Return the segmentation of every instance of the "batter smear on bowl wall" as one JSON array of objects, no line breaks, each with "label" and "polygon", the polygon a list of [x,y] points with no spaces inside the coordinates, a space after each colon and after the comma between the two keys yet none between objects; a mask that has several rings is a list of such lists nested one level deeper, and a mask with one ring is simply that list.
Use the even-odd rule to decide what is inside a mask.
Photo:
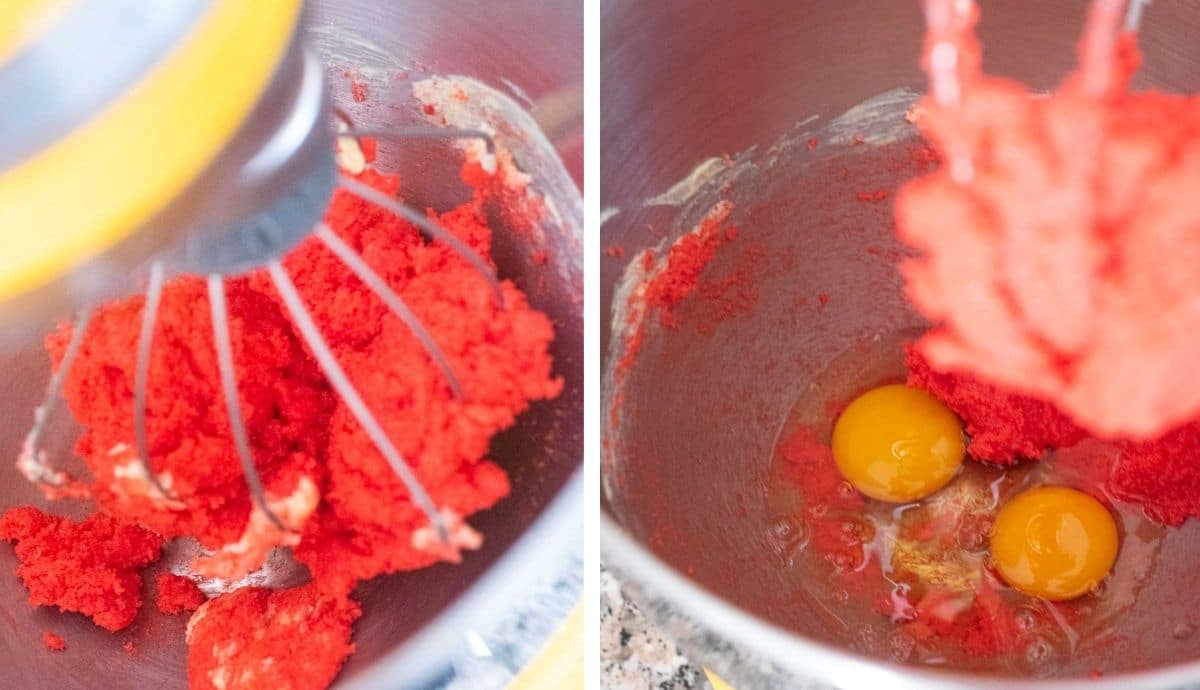
[{"label": "batter smear on bowl wall", "polygon": [[[506,472],[488,458],[489,442],[534,402],[558,396],[563,383],[551,373],[552,325],[512,282],[502,281],[500,301],[476,269],[444,242],[430,241],[414,225],[355,195],[339,189],[324,218],[330,229],[371,265],[426,326],[461,385],[462,397],[451,395],[446,376],[404,323],[318,239],[312,236],[282,259],[337,359],[430,496],[447,530],[445,542],[322,373],[268,277],[261,272],[225,281],[239,399],[270,515],[255,504],[238,460],[222,390],[205,283],[194,277],[173,278],[162,293],[149,368],[146,425],[149,466],[163,491],[153,484],[135,454],[133,405],[136,345],[145,299],[136,296],[101,306],[91,318],[63,392],[83,432],[75,447],[93,478],[67,481],[47,491],[52,496],[88,497],[97,511],[78,523],[25,505],[0,517],[0,537],[14,544],[31,604],[82,613],[109,631],[129,627],[142,605],[142,573],[173,540],[195,539],[201,551],[189,564],[157,579],[157,606],[166,613],[193,612],[187,626],[189,686],[194,689],[321,689],[330,685],[353,648],[352,625],[362,612],[352,596],[357,583],[381,575],[460,560],[486,537],[470,527],[466,518],[504,499],[510,489]],[[522,196],[526,179],[500,150],[500,165],[488,170],[469,152],[461,172],[474,194],[465,204],[431,216],[490,264],[489,212]],[[286,589],[243,587],[206,599],[195,583],[236,581],[260,568],[275,547],[287,547],[312,577],[307,583]],[[402,193],[401,177],[374,169],[374,141],[338,156],[358,163],[342,172],[389,197]],[[54,365],[60,364],[74,326],[65,324],[45,340]]]}]

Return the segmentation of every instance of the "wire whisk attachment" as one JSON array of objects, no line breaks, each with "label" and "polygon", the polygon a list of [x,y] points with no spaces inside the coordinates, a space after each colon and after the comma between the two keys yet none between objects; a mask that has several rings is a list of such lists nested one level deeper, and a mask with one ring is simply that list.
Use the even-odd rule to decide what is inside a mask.
[{"label": "wire whisk attachment", "polygon": [[[241,540],[195,562],[196,570],[207,577],[232,578],[261,562],[266,550],[278,545],[293,546],[299,542],[299,530],[315,510],[319,501],[317,487],[305,477],[290,496],[270,496],[257,470],[240,400],[224,275],[214,272],[205,277],[221,391],[232,440],[252,501],[251,515]],[[438,507],[404,456],[398,450],[337,359],[280,259],[272,256],[262,264],[295,327],[328,382],[429,521],[412,534],[412,546],[447,561],[459,562],[463,550],[479,549],[483,537],[450,508]],[[147,427],[148,383],[155,327],[166,278],[165,263],[156,260],[150,268],[135,357],[133,401],[133,447],[129,473],[141,475],[158,505],[167,510],[182,510],[185,506],[173,493],[169,476],[159,476],[151,466]],[[311,230],[314,237],[372,291],[409,330],[445,379],[447,394],[462,402],[470,395],[434,336],[390,285],[356,251],[323,222]],[[50,382],[17,464],[23,474],[50,495],[87,495],[87,486],[65,473],[52,469],[39,443],[47,420],[61,395],[62,386],[81,347],[91,314],[85,310],[76,318],[66,351]],[[505,308],[504,290],[492,267],[464,241],[424,213],[343,173],[337,183],[342,189],[411,223],[432,241],[446,244],[477,272],[487,285],[497,307]],[[356,129],[345,114],[338,111],[340,160],[353,172],[358,137],[402,139],[475,139],[484,142],[481,164],[485,170],[496,170],[495,140],[484,130],[418,127]]]}]

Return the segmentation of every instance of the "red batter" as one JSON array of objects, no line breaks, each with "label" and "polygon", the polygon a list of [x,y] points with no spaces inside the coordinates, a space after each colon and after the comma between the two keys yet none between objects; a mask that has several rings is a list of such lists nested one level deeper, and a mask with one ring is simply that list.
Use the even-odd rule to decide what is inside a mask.
[{"label": "red batter", "polygon": [[122,523],[104,514],[96,514],[79,523],[61,517],[48,515],[31,506],[12,508],[0,518],[0,539],[15,543],[15,551],[20,564],[16,572],[28,590],[30,604],[34,606],[55,606],[64,611],[78,612],[90,617],[99,626],[111,631],[122,630],[134,621],[142,602],[140,569],[158,559],[163,542],[159,536],[138,526]]},{"label": "red batter", "polygon": [[244,588],[209,602],[199,609],[189,622],[187,636],[189,648],[188,677],[190,690],[279,690],[322,690],[330,685],[354,647],[350,641],[352,624],[361,613],[357,604],[346,597],[323,594],[316,584],[280,591],[257,588]]},{"label": "red batter", "polygon": [[[1090,435],[1046,403],[1036,399],[1007,392],[968,374],[936,372],[916,350],[910,349],[906,361],[909,368],[909,384],[926,389],[941,399],[963,420],[970,439],[968,452],[973,459],[1002,464],[1010,464],[1023,459],[1039,459],[1047,451],[1071,446]],[[1189,517],[1200,517],[1200,422],[1193,422],[1174,429],[1155,441],[1115,441],[1118,457],[1110,476],[1102,479],[1107,493],[1119,499],[1141,505],[1149,517],[1164,524],[1179,526]]]},{"label": "red batter", "polygon": [[1200,188],[1200,100],[1188,96],[1125,92],[1138,60],[1131,36],[1117,41],[1121,2],[1097,1],[1082,45],[1080,70],[1047,98],[1033,98],[1023,85],[981,75],[978,46],[972,34],[976,10],[956,16],[954,0],[928,0],[931,22],[926,58],[933,88],[918,122],[947,165],[901,189],[895,204],[899,236],[923,255],[905,266],[910,299],[937,326],[917,346],[937,369],[967,371],[981,379],[1052,403],[1099,437],[1153,438],[1200,413],[1200,386],[1178,385],[1180,372],[1192,371],[1200,356],[1200,300],[1200,233],[1195,232],[1195,189]]},{"label": "red batter", "polygon": [[172,614],[195,611],[208,600],[193,580],[186,577],[167,572],[159,574],[156,580],[156,587],[157,591],[156,604],[159,611],[166,614]]},{"label": "red batter", "polygon": [[669,249],[665,267],[645,284],[644,299],[646,308],[657,311],[660,324],[669,327],[678,327],[674,309],[689,295],[697,289],[701,273],[713,259],[718,248],[724,243],[736,239],[738,232],[734,226],[723,226],[733,206],[727,203],[720,206],[692,231],[680,237]]},{"label": "red batter", "polygon": [[43,634],[43,642],[45,647],[49,650],[59,652],[66,650],[66,642],[61,636],[49,631],[45,631]]},{"label": "red batter", "polygon": [[[158,496],[134,458],[132,397],[136,344],[144,299],[139,296],[104,305],[95,314],[65,385],[66,402],[85,429],[76,449],[95,478],[90,493],[102,511],[78,526],[28,508],[13,510],[0,521],[0,538],[15,540],[31,602],[86,613],[111,631],[130,624],[140,605],[140,568],[156,560],[162,540],[189,534],[215,553],[193,564],[199,573],[231,579],[257,568],[273,545],[288,545],[313,574],[314,584],[278,593],[243,589],[205,604],[191,621],[189,675],[193,689],[325,688],[353,648],[348,637],[359,608],[347,597],[359,580],[461,558],[461,549],[479,548],[483,538],[464,519],[508,495],[507,473],[488,458],[489,442],[534,401],[556,397],[563,382],[551,376],[552,325],[511,282],[503,282],[504,307],[498,306],[486,281],[447,245],[423,239],[416,227],[348,193],[338,190],[324,220],[397,291],[439,344],[465,391],[464,400],[454,400],[444,376],[406,327],[314,237],[285,256],[284,265],[342,366],[452,527],[454,549],[441,546],[406,488],[329,386],[282,308],[281,300],[264,273],[225,281],[240,401],[256,464],[270,505],[291,530],[280,530],[253,507],[232,441],[220,387],[205,287],[199,279],[184,277],[167,283],[157,321],[149,373],[147,422],[149,462],[171,497]],[[463,179],[477,188],[472,201],[433,217],[490,262],[489,213],[506,214],[532,228],[544,208],[524,199],[527,180],[508,161],[492,176],[472,161],[463,166]],[[165,612],[192,610],[205,600],[191,581],[166,574],[158,580],[158,606]],[[358,180],[393,196],[400,189],[399,177],[366,168]],[[66,326],[47,338],[52,359],[59,362],[70,333]],[[374,159],[373,145],[367,141],[362,158]]]},{"label": "red batter", "polygon": [[925,389],[946,403],[963,421],[970,440],[969,453],[973,459],[999,464],[1012,464],[1022,459],[1039,458],[1046,450],[1071,445],[1088,435],[1051,404],[1043,401],[1011,393],[997,386],[968,375],[935,371],[917,349],[909,347],[906,356],[909,385]]}]

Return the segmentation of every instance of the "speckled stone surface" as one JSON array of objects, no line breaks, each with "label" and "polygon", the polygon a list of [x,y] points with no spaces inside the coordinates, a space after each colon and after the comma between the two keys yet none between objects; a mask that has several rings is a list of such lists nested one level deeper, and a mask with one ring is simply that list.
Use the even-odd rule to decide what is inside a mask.
[{"label": "speckled stone surface", "polygon": [[601,565],[600,615],[601,619],[600,642],[601,670],[600,686],[608,690],[681,690],[711,688],[700,669],[691,665],[672,641],[663,636],[642,614],[634,603],[626,598],[617,579]]}]

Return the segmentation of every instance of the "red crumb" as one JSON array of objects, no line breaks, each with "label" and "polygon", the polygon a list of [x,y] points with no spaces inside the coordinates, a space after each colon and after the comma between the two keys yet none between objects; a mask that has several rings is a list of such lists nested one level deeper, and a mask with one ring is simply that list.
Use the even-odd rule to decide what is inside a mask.
[{"label": "red crumb", "polygon": [[120,523],[105,514],[97,513],[78,523],[59,516],[49,515],[32,506],[22,506],[8,510],[0,519],[0,540],[15,542],[15,553],[20,563],[16,573],[28,590],[30,604],[34,606],[55,606],[64,611],[78,612],[91,617],[97,625],[111,631],[121,630],[133,622],[141,605],[142,582],[139,569],[157,560],[163,543],[160,537],[140,527]]},{"label": "red crumb", "polygon": [[647,249],[642,255],[642,269],[647,272],[653,269],[654,262],[654,254],[653,249]]},{"label": "red crumb", "polygon": [[61,652],[65,650],[67,646],[64,638],[50,631],[45,631],[43,634],[43,644],[47,649],[52,651]]},{"label": "red crumb", "polygon": [[808,150],[814,150],[818,147],[819,143],[818,139],[814,137],[808,140],[807,145]]},{"label": "red crumb", "polygon": [[532,253],[531,258],[532,262],[537,265],[546,265],[548,261],[548,253],[544,250],[538,250]]},{"label": "red crumb", "polygon": [[122,644],[122,648],[130,657],[138,655],[138,650],[133,640],[127,640]]},{"label": "red crumb", "polygon": [[187,626],[189,690],[278,690],[323,690],[333,681],[354,646],[350,641],[352,624],[361,614],[359,606],[346,596],[324,594],[315,583],[288,590],[276,591],[258,588],[244,588],[210,601],[198,610]]},{"label": "red crumb", "polygon": [[864,144],[866,140],[864,135],[861,133],[856,133],[853,138],[853,145],[860,145]]},{"label": "red crumb", "polygon": [[365,101],[369,96],[369,88],[367,84],[356,80],[351,82],[350,89],[353,100],[360,103]]},{"label": "red crumb", "polygon": [[610,257],[619,258],[623,257],[625,255],[625,251],[622,245],[614,244],[604,248],[604,254]]},{"label": "red crumb", "polygon": [[722,225],[728,214],[728,209],[706,218],[694,231],[685,234],[670,248],[665,266],[647,282],[644,294],[646,310],[657,310],[660,322],[666,327],[676,327],[678,323],[674,309],[696,289],[701,273],[713,259],[717,249],[728,236]]},{"label": "red crumb", "polygon": [[820,307],[823,308],[828,305],[830,299],[830,295],[826,293],[819,293],[817,296]]},{"label": "red crumb", "polygon": [[881,201],[888,199],[889,193],[887,189],[878,189],[877,190],[865,192],[857,192],[857,200],[870,202]]},{"label": "red crumb", "polygon": [[751,312],[756,305],[759,295],[757,288],[753,285],[752,268],[741,268],[723,277],[701,280],[698,287],[698,294],[703,305],[704,313],[697,325],[697,331],[706,334],[713,332],[716,326],[732,317]]},{"label": "red crumb", "polygon": [[1000,464],[1011,464],[1023,459],[1037,459],[1048,449],[1071,445],[1084,438],[1086,433],[1048,403],[1012,393],[968,375],[937,372],[917,349],[910,347],[905,351],[909,385],[926,390],[941,400],[963,420],[970,440],[968,452],[974,459]]},{"label": "red crumb", "polygon": [[431,104],[425,104],[423,107],[423,112],[427,115],[432,115],[436,114],[436,108]]},{"label": "red crumb", "polygon": [[168,572],[163,572],[156,579],[157,595],[156,602],[158,610],[165,614],[172,614],[195,611],[208,599],[195,583],[189,578]]}]

